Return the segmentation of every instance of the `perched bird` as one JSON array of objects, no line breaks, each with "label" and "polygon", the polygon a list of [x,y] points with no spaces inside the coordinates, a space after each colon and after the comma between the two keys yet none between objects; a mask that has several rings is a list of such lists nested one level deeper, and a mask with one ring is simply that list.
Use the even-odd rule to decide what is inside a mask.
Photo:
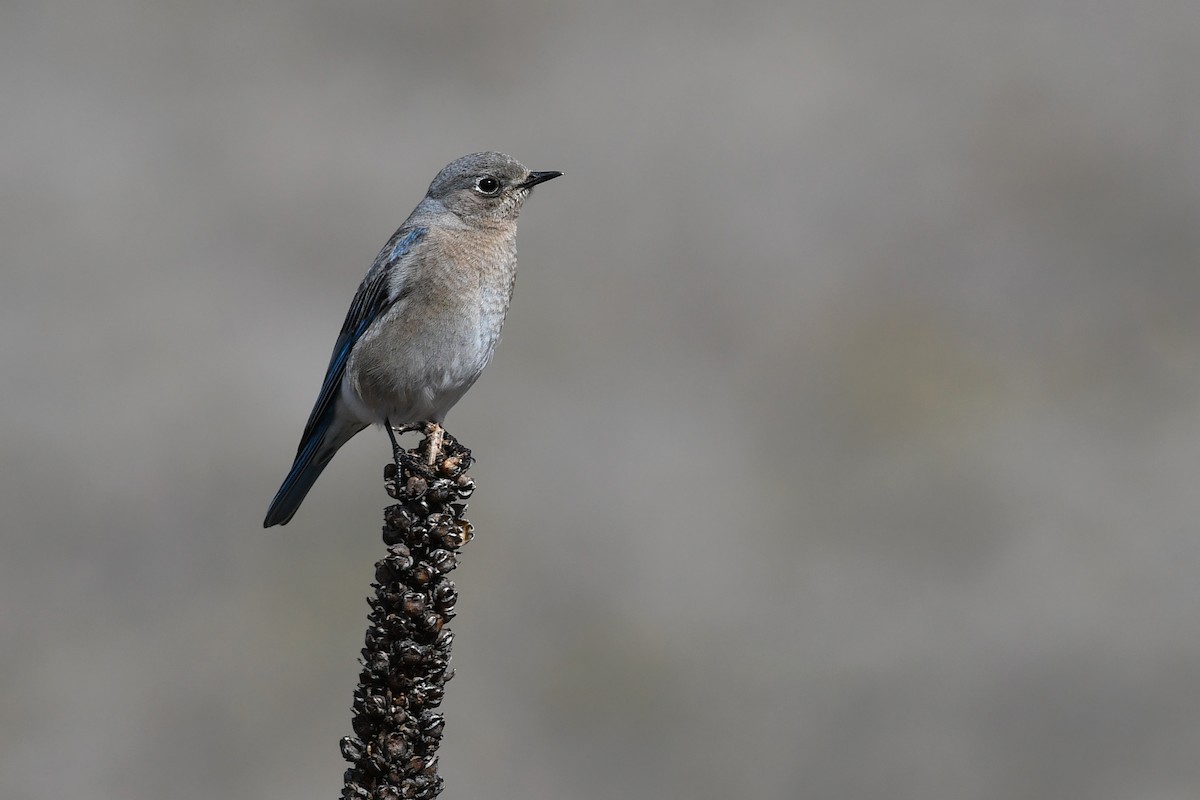
[{"label": "perched bird", "polygon": [[308,420],[292,467],[269,508],[263,527],[287,523],[336,451],[365,426],[382,424],[399,454],[392,428],[426,422],[438,437],[446,414],[473,384],[492,357],[510,302],[516,275],[515,239],[518,214],[534,186],[563,174],[557,171],[532,172],[511,157],[494,151],[460,157],[438,172],[424,198],[379,253],[355,295],[335,345],[319,395]]}]

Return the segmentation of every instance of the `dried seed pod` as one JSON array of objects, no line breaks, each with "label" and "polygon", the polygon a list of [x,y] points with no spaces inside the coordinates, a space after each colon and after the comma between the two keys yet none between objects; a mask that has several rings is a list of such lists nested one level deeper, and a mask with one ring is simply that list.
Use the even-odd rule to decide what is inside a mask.
[{"label": "dried seed pod", "polygon": [[427,491],[428,485],[427,481],[421,476],[414,475],[408,478],[405,487],[405,493],[408,498],[413,499],[421,497]]},{"label": "dried seed pod", "polygon": [[452,551],[445,549],[436,549],[431,552],[429,557],[434,569],[441,573],[445,573],[454,569],[457,565],[457,558]]},{"label": "dried seed pod", "polygon": [[[402,534],[410,530],[419,517],[408,505],[397,504],[386,507],[384,517],[385,529],[394,529],[392,535]],[[402,538],[396,541],[403,541]]]},{"label": "dried seed pod", "polygon": [[380,695],[374,695],[366,698],[363,704],[363,713],[369,716],[384,716],[388,711],[389,704],[386,698]]},{"label": "dried seed pod", "polygon": [[395,646],[396,654],[399,658],[401,663],[405,665],[410,665],[418,663],[426,657],[426,648],[410,640],[405,640],[397,642]]},{"label": "dried seed pod", "polygon": [[444,547],[453,550],[457,550],[470,541],[473,535],[473,528],[470,523],[465,520],[455,520],[453,525],[444,526],[439,530],[438,543]]},{"label": "dried seed pod", "polygon": [[354,736],[345,736],[340,741],[340,746],[342,755],[345,760],[353,762],[359,760],[363,755],[365,751],[365,746],[362,740]]},{"label": "dried seed pod", "polygon": [[371,651],[364,668],[370,672],[372,676],[383,676],[387,675],[390,668],[390,658],[387,652],[380,651]]},{"label": "dried seed pod", "polygon": [[422,561],[412,568],[412,577],[415,584],[421,586],[428,584],[436,574],[434,567],[426,561]]},{"label": "dried seed pod", "polygon": [[404,614],[411,617],[416,617],[422,614],[426,607],[426,600],[425,595],[417,592],[407,592],[403,594],[402,606]]},{"label": "dried seed pod", "polygon": [[404,736],[394,732],[382,738],[383,752],[389,762],[393,762],[399,759],[406,757],[411,753],[412,749],[411,745]]},{"label": "dried seed pod", "polygon": [[396,543],[390,545],[388,549],[388,556],[396,565],[399,570],[403,571],[411,568],[413,561],[409,548],[403,543]]},{"label": "dried seed pod", "polygon": [[442,611],[447,611],[453,609],[456,603],[458,596],[457,590],[453,582],[447,580],[435,588],[433,592],[433,601],[436,607]]},{"label": "dried seed pod", "polygon": [[377,726],[363,713],[360,708],[355,708],[356,713],[352,719],[352,727],[355,734],[365,740],[371,738],[377,730]]},{"label": "dried seed pod", "polygon": [[406,559],[399,557],[388,557],[377,562],[375,576],[377,582],[381,585],[401,582],[410,565],[411,559]]}]

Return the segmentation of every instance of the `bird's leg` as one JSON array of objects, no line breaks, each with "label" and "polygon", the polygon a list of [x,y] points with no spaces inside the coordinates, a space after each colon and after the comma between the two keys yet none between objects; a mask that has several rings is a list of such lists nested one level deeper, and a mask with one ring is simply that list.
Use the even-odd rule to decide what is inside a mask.
[{"label": "bird's leg", "polygon": [[427,477],[432,477],[428,468],[417,458],[402,447],[396,438],[395,432],[403,433],[418,429],[420,426],[407,425],[393,426],[386,417],[384,423],[392,445],[394,461],[398,469],[405,466],[412,473]]},{"label": "bird's leg", "polygon": [[441,452],[444,430],[441,425],[435,422],[429,422],[425,429],[429,441],[426,456],[426,464],[432,468]]},{"label": "bird's leg", "polygon": [[385,416],[384,425],[391,443],[393,451],[394,460],[399,466],[401,448],[396,438],[393,427],[389,420]]}]

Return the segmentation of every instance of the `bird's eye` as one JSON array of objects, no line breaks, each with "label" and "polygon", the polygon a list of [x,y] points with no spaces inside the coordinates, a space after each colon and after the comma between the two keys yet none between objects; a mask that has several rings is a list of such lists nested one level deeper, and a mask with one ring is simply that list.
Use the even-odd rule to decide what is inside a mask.
[{"label": "bird's eye", "polygon": [[500,187],[500,183],[496,178],[489,176],[483,176],[476,179],[474,188],[482,194],[492,196],[498,194]]}]

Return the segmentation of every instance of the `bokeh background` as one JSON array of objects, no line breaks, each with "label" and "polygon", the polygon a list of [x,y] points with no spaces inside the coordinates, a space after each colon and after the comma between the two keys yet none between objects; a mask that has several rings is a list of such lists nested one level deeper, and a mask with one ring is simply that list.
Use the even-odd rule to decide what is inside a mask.
[{"label": "bokeh background", "polygon": [[448,420],[479,458],[471,516],[479,532],[456,576],[462,596],[441,766],[451,798],[1175,799],[1200,797],[1200,5],[1191,0],[949,2],[372,2],[7,0],[0,9],[0,365],[0,531],[0,797],[111,800],[336,797],[379,532],[386,437],[369,431],[344,448],[287,529],[259,527],[268,502],[286,472],[349,300],[368,264],[444,163],[465,152],[496,148],[567,177],[539,189],[523,213],[517,295],[495,363]]}]

